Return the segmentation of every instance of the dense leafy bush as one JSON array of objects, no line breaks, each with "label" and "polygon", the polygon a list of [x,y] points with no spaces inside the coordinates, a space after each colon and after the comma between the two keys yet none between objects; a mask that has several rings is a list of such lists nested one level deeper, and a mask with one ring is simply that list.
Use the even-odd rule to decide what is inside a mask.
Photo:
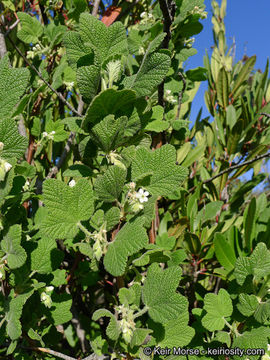
[{"label": "dense leafy bush", "polygon": [[[206,14],[203,0],[116,1],[110,6],[98,1],[93,4],[84,0],[4,1],[1,5],[0,60],[0,231],[1,243],[0,348],[2,359],[100,359],[106,358],[131,359],[251,359],[270,358],[267,353],[270,336],[270,250],[270,212],[267,174],[261,170],[264,160],[269,156],[270,82],[268,78],[268,62],[264,72],[254,70],[256,56],[247,57],[236,63],[226,44],[224,19],[227,1],[212,2],[214,43],[212,54],[205,56],[204,66],[184,72],[183,63],[196,53],[193,36],[201,31]],[[192,102],[202,80],[208,82],[205,100],[210,116],[201,120],[201,112],[192,126],[190,116]],[[262,350],[241,356],[235,349],[245,350],[249,348]],[[244,182],[240,176],[253,169],[251,179]],[[252,191],[260,183],[264,191]]]}]

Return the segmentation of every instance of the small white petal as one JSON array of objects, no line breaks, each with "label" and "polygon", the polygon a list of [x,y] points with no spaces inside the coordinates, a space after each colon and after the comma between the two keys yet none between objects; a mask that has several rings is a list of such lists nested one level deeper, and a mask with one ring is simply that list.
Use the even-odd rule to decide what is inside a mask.
[{"label": "small white petal", "polygon": [[43,132],[42,135],[43,137],[47,137],[48,135],[48,133],[47,132]]},{"label": "small white petal", "polygon": [[76,181],[75,180],[71,180],[69,183],[70,188],[71,187],[74,187],[76,185]]},{"label": "small white petal", "polygon": [[12,165],[10,163],[6,162],[4,164],[5,171],[8,172],[12,167]]},{"label": "small white petal", "polygon": [[53,131],[50,133],[54,135],[55,133],[55,131]]},{"label": "small white petal", "polygon": [[145,191],[144,194],[145,196],[149,196],[149,192],[147,191]]},{"label": "small white petal", "polygon": [[52,286],[48,286],[45,288],[46,292],[49,292],[54,290],[54,287]]}]

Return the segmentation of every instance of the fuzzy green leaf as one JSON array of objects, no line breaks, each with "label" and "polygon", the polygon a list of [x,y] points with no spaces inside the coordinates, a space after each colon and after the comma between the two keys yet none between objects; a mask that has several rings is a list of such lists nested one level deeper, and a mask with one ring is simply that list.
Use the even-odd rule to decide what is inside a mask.
[{"label": "fuzzy green leaf", "polygon": [[229,272],[233,270],[236,260],[235,253],[233,248],[221,233],[216,233],[214,239],[214,247],[216,256],[221,265]]},{"label": "fuzzy green leaf", "polygon": [[7,326],[7,333],[11,340],[15,340],[19,338],[21,334],[22,331],[20,319],[22,313],[23,307],[29,297],[33,294],[34,290],[31,290],[23,294],[20,294],[10,300],[8,313],[6,314]]},{"label": "fuzzy green leaf", "polygon": [[132,338],[130,344],[131,348],[135,347],[133,346],[138,346],[142,345],[145,340],[147,336],[153,332],[151,329],[137,328],[136,328],[133,333]]},{"label": "fuzzy green leaf", "polygon": [[175,266],[162,270],[156,262],[148,268],[147,276],[142,291],[142,295],[143,303],[149,308],[148,312],[150,317],[157,322],[165,323],[171,320],[179,317],[179,314],[184,312],[187,308],[187,299],[183,296],[175,292],[177,287],[178,287],[181,275],[181,269]]},{"label": "fuzzy green leaf", "polygon": [[[269,329],[268,329],[264,327],[260,327],[258,328],[252,329],[251,331],[247,331],[235,338],[235,339],[232,346],[233,348],[248,349],[262,349],[267,350],[268,338],[270,334],[269,333]],[[261,358],[260,355],[255,356],[257,355],[252,356],[250,355],[247,357],[251,360],[256,360]],[[234,356],[234,359],[242,359],[242,357],[238,356]]]},{"label": "fuzzy green leaf", "polygon": [[87,132],[96,124],[103,120],[107,115],[111,114],[115,115],[116,119],[120,115],[128,115],[130,112],[130,107],[133,107],[136,99],[136,92],[129,90],[122,90],[118,91],[114,89],[108,89],[103,91],[94,98],[87,111],[82,126]]},{"label": "fuzzy green leaf", "polygon": [[258,243],[255,249],[250,257],[239,257],[236,262],[234,274],[238,283],[238,284],[242,285],[248,275],[253,275],[257,281],[266,276],[270,275],[270,252],[264,243]]},{"label": "fuzzy green leaf", "polygon": [[72,299],[70,295],[66,294],[53,294],[52,297],[52,306],[50,310],[51,315],[55,326],[66,323],[72,319],[72,314],[70,310],[72,305]]},{"label": "fuzzy green leaf", "polygon": [[57,244],[54,239],[50,238],[41,238],[37,243],[37,247],[31,254],[31,270],[43,274],[50,273],[60,264],[62,256],[61,257],[62,253],[57,250]]},{"label": "fuzzy green leaf", "polygon": [[213,331],[218,330],[222,330],[225,324],[224,318],[232,315],[233,309],[232,302],[229,295],[226,290],[220,289],[218,294],[209,293],[205,295],[204,302],[204,309],[208,312],[202,319],[202,325],[208,330]]},{"label": "fuzzy green leaf", "polygon": [[99,176],[96,180],[94,188],[95,193],[100,200],[107,202],[113,202],[118,199],[123,189],[125,182],[127,173],[125,169],[117,166],[111,166],[105,173],[104,175]]},{"label": "fuzzy green leaf", "polygon": [[104,265],[107,271],[114,276],[120,276],[124,274],[128,258],[130,256],[136,253],[147,245],[148,241],[148,237],[146,231],[143,227],[144,218],[137,218],[134,222],[130,223],[126,223],[123,227],[117,234],[114,241],[109,244],[107,252],[104,258]]},{"label": "fuzzy green leaf", "polygon": [[99,63],[101,64],[108,58],[115,55],[127,53],[127,39],[125,27],[122,23],[118,22],[113,23],[110,27],[106,27],[102,22],[95,17],[87,13],[82,13],[80,17],[80,34],[82,39],[84,43],[91,46],[95,53],[98,58]]},{"label": "fuzzy green leaf", "polygon": [[[158,344],[162,348],[168,347],[169,348],[177,347],[181,346],[182,347],[188,345],[194,336],[195,335],[195,331],[192,327],[188,326],[189,314],[187,309],[180,315],[182,316],[175,319],[171,320],[164,325],[165,333],[164,339]],[[181,334],[181,337],[178,335]]]},{"label": "fuzzy green leaf", "polygon": [[9,119],[5,119],[0,122],[0,140],[4,145],[4,147],[1,153],[1,157],[5,159],[17,158],[17,159],[21,157],[24,153],[27,147],[28,142],[27,139],[19,134],[18,129],[13,119],[7,120]]},{"label": "fuzzy green leaf", "polygon": [[25,68],[15,69],[9,67],[9,60],[6,54],[0,61],[0,120],[8,116],[15,111],[14,110],[15,105],[19,102],[20,97],[23,95],[28,83],[29,75],[29,70]]},{"label": "fuzzy green leaf", "polygon": [[101,317],[108,317],[110,318],[110,322],[106,330],[106,333],[110,339],[115,340],[117,340],[120,334],[120,329],[119,324],[116,319],[114,315],[108,310],[104,309],[99,309],[94,312],[92,319],[95,321],[99,319]]},{"label": "fuzzy green leaf", "polygon": [[17,32],[17,35],[20,40],[28,44],[30,43],[34,43],[34,44],[38,42],[38,38],[43,34],[43,28],[41,24],[35,16],[31,16],[28,14],[24,12],[17,12],[17,15],[20,20],[21,29]]},{"label": "fuzzy green leaf", "polygon": [[249,317],[250,316],[254,313],[259,304],[259,302],[256,296],[255,295],[241,294],[239,296],[239,304],[237,304],[237,307],[240,312],[245,316]]},{"label": "fuzzy green leaf", "polygon": [[77,69],[77,81],[80,92],[82,95],[85,102],[89,103],[95,95],[98,89],[100,80],[100,71],[98,67],[94,65],[91,65],[87,66],[82,66]]},{"label": "fuzzy green leaf", "polygon": [[70,238],[76,235],[78,231],[78,223],[89,219],[94,211],[92,184],[86,179],[80,179],[73,188],[70,187],[60,180],[48,179],[43,183],[43,191],[44,203],[47,210],[47,216],[43,218],[40,227],[42,234],[47,237],[64,239],[65,238]]},{"label": "fuzzy green leaf", "polygon": [[7,254],[7,258],[8,266],[12,269],[18,268],[22,266],[25,262],[27,257],[27,255],[23,247],[20,245],[21,241],[21,237],[22,233],[20,225],[15,225],[11,227],[10,226],[8,233],[6,234],[1,242],[1,249]]},{"label": "fuzzy green leaf", "polygon": [[138,71],[135,75],[130,76],[126,78],[123,83],[126,89],[132,89],[136,91],[138,97],[147,96],[151,95],[151,94],[162,81],[166,75],[170,67],[170,57],[163,53],[156,52],[149,55],[145,57]]},{"label": "fuzzy green leaf", "polygon": [[[167,144],[154,151],[150,151],[145,148],[139,148],[136,153],[136,156],[132,163],[132,178],[135,182],[147,175],[146,180],[142,184],[151,194],[155,195],[166,196],[172,198],[178,198],[179,196],[180,185],[185,179],[187,175],[187,169],[184,168],[175,164],[176,158],[176,149],[171,145]],[[151,171],[152,175],[148,176]]]},{"label": "fuzzy green leaf", "polygon": [[125,130],[128,125],[128,119],[125,115],[116,119],[114,115],[107,115],[102,121],[97,124],[92,128],[91,133],[93,139],[96,143],[104,152],[108,153],[112,150],[116,149],[119,145],[124,143],[128,137],[125,137]]},{"label": "fuzzy green leaf", "polygon": [[82,58],[87,59],[89,63],[93,64],[94,60],[94,56],[92,48],[88,44],[84,44],[80,36],[80,34],[74,31],[69,31],[65,34],[63,42],[66,49],[69,65],[76,71],[78,59]]}]

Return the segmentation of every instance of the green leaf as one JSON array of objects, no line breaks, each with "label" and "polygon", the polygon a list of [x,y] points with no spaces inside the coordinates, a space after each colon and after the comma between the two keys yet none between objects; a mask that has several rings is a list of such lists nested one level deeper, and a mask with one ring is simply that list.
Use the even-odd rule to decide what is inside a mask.
[{"label": "green leaf", "polygon": [[123,189],[124,184],[126,179],[127,171],[121,167],[115,166],[116,165],[109,167],[105,174],[100,176],[96,179],[94,187],[95,193],[99,199],[105,202],[113,202],[118,199]]},{"label": "green leaf", "polygon": [[88,177],[92,176],[93,172],[91,168],[83,164],[73,164],[75,165],[71,165],[68,169],[63,172],[63,176],[66,177]]},{"label": "green leaf", "polygon": [[14,108],[18,103],[20,98],[24,93],[28,83],[29,75],[29,70],[25,68],[14,69],[9,66],[9,62],[8,55],[5,55],[0,61],[0,120],[8,116],[14,112]]},{"label": "green leaf", "polygon": [[[164,325],[165,334],[163,339],[159,344],[160,348],[164,348],[183,347],[189,344],[195,334],[195,330],[192,327],[188,326],[189,314],[187,309],[180,315],[182,316],[175,319],[171,320]],[[179,338],[179,334],[182,336]]]},{"label": "green leaf", "polygon": [[136,328],[133,333],[130,344],[131,348],[142,345],[145,340],[147,336],[153,332],[151,329],[137,328]]},{"label": "green leaf", "polygon": [[115,316],[108,310],[104,309],[100,309],[95,311],[92,317],[93,320],[96,321],[101,317],[108,317],[110,318],[110,322],[106,330],[106,334],[107,334],[109,338],[116,341],[118,338],[120,334],[120,328]]},{"label": "green leaf", "polygon": [[170,65],[170,57],[162,52],[157,52],[145,57],[137,73],[136,74],[125,78],[123,83],[126,89],[132,89],[136,91],[138,97],[147,96],[151,95],[151,94],[162,81],[166,75],[169,69]]},{"label": "green leaf", "polygon": [[202,319],[202,324],[206,329],[210,331],[221,330],[224,328],[225,324],[224,318],[232,315],[233,309],[232,302],[229,295],[226,290],[220,289],[218,294],[208,293],[204,298],[204,309],[208,312]]},{"label": "green leaf", "polygon": [[0,122],[0,140],[4,145],[4,147],[1,153],[1,158],[7,159],[7,160],[15,157],[17,159],[21,157],[24,153],[27,147],[28,142],[27,139],[19,134],[18,129],[13,119],[5,119],[1,121]]},{"label": "green leaf", "polygon": [[248,251],[251,251],[252,247],[252,241],[254,238],[256,234],[255,233],[256,211],[256,199],[254,196],[246,209],[245,209],[243,225],[244,225],[245,237],[245,246],[247,247]]},{"label": "green leaf", "polygon": [[116,116],[116,118],[122,115],[127,115],[130,111],[130,107],[134,106],[136,98],[136,92],[129,90],[122,90],[108,89],[103,91],[94,98],[87,111],[82,125],[83,129],[88,131],[96,124],[105,118],[107,115],[112,114]]},{"label": "green leaf", "polygon": [[68,137],[68,131],[67,133],[64,129],[64,124],[59,120],[55,121],[48,121],[46,122],[45,131],[49,133],[53,131],[55,132],[53,136],[53,141],[56,142],[61,142],[67,139]]},{"label": "green leaf", "polygon": [[256,296],[254,295],[250,295],[242,293],[239,296],[239,304],[237,304],[237,307],[240,312],[245,316],[248,317],[250,316],[254,313],[257,308],[259,304],[259,302]]},{"label": "green leaf", "polygon": [[207,80],[207,69],[201,67],[197,67],[197,68],[190,70],[187,71],[186,74],[189,80],[190,79],[192,81],[203,81]]},{"label": "green leaf", "polygon": [[30,290],[24,294],[20,294],[15,297],[11,299],[8,305],[8,311],[6,315],[7,325],[7,333],[11,340],[15,340],[19,338],[22,332],[22,329],[20,319],[22,313],[23,307],[29,297],[33,294],[34,290]]},{"label": "green leaf", "polygon": [[130,256],[136,253],[147,245],[148,241],[148,237],[146,231],[143,227],[144,218],[137,218],[134,222],[130,223],[126,223],[123,227],[117,234],[114,241],[109,244],[107,252],[104,258],[104,265],[107,271],[114,276],[120,276],[124,274],[128,258]]},{"label": "green leaf", "polygon": [[84,44],[80,36],[80,34],[74,31],[68,31],[65,35],[63,41],[64,45],[66,48],[67,55],[68,59],[68,62],[72,68],[72,69],[76,70],[78,61],[81,58],[88,61],[90,65],[94,63],[94,54],[92,49],[89,44]]},{"label": "green leaf", "polygon": [[43,183],[43,193],[44,203],[47,210],[47,216],[43,218],[40,227],[42,233],[46,237],[51,237],[52,239],[61,238],[59,239],[71,238],[77,234],[78,230],[78,222],[90,219],[94,209],[92,185],[87,179],[80,179],[73,188],[70,187],[60,180],[48,179]]},{"label": "green leaf", "polygon": [[219,233],[216,233],[214,237],[214,247],[216,256],[221,265],[229,272],[233,270],[235,265],[236,259],[235,252],[233,248],[225,238],[223,234]]},{"label": "green leaf", "polygon": [[214,201],[205,205],[198,213],[195,219],[194,224],[194,229],[198,228],[197,227],[197,223],[198,225],[201,221],[201,225],[202,224],[207,221],[210,220],[215,217],[220,210],[221,210],[223,203],[222,201]]},{"label": "green leaf", "polygon": [[118,294],[120,303],[126,306],[133,303],[135,299],[135,294],[132,288],[126,289],[128,288],[121,288]]},{"label": "green leaf", "polygon": [[230,130],[232,130],[232,129],[236,123],[237,122],[237,118],[236,111],[233,105],[228,105],[226,109],[226,122],[229,126]]},{"label": "green leaf", "polygon": [[43,34],[43,28],[41,24],[35,16],[31,16],[28,14],[24,12],[17,12],[17,15],[20,20],[21,29],[17,32],[17,35],[20,40],[28,44],[30,43],[34,43],[34,44],[38,42],[38,38]]},{"label": "green leaf", "polygon": [[[247,80],[250,75],[250,73],[252,70],[255,64],[256,60],[256,56],[254,55],[247,60],[245,64],[242,68],[237,77],[232,90],[230,96],[233,96],[236,92],[241,86]],[[237,94],[240,95],[240,94],[241,93]]]},{"label": "green leaf", "polygon": [[62,259],[62,254],[57,248],[57,244],[55,240],[51,238],[45,238],[45,237],[37,241],[37,247],[31,254],[31,270],[43,274],[50,273],[57,268],[60,263]]},{"label": "green leaf", "polygon": [[177,287],[178,287],[181,275],[181,269],[176,266],[168,268],[164,270],[160,268],[158,264],[154,263],[148,268],[146,280],[145,280],[142,291],[142,298],[143,302],[148,308],[149,315],[154,321],[164,323],[179,317],[180,314],[187,310],[187,299],[183,296],[175,292]]},{"label": "green leaf", "polygon": [[176,149],[171,145],[167,144],[154,151],[150,151],[145,148],[139,148],[136,153],[136,156],[132,163],[132,178],[136,183],[137,179],[141,179],[146,176],[146,181],[141,184],[153,195],[166,196],[172,198],[179,198],[180,185],[185,179],[187,175],[187,169],[184,168],[175,164],[176,158]]},{"label": "green leaf", "polygon": [[237,281],[239,285],[242,285],[248,275],[253,275],[256,280],[259,280],[265,276],[268,276],[270,273],[270,252],[264,243],[258,243],[255,249],[250,257],[239,257],[236,262],[234,274]]},{"label": "green leaf", "polygon": [[80,35],[84,43],[88,45],[93,49],[95,53],[98,58],[99,63],[101,64],[108,58],[118,54],[127,54],[127,40],[126,31],[124,25],[120,22],[114,22],[111,26],[107,27],[99,20],[95,17],[87,13],[82,13],[80,17]]},{"label": "green leaf", "polygon": [[125,136],[125,131],[128,126],[128,119],[125,115],[116,119],[114,115],[107,115],[102,121],[97,124],[91,129],[91,133],[93,141],[106,153],[108,153],[112,150],[116,149],[119,145],[124,143],[129,138]]},{"label": "green leaf", "polygon": [[7,233],[1,242],[1,249],[7,254],[7,258],[8,266],[12,269],[18,268],[22,266],[25,262],[27,257],[27,255],[23,247],[20,245],[21,241],[22,230],[21,229],[21,225],[15,225],[11,227],[10,227]]},{"label": "green leaf", "polygon": [[229,333],[224,331],[218,331],[215,336],[214,340],[216,340],[222,343],[223,344],[225,343],[229,348],[231,344],[231,338]]},{"label": "green leaf", "polygon": [[55,326],[66,323],[72,319],[72,314],[70,310],[72,305],[72,300],[71,295],[65,294],[57,294],[53,293],[52,298],[52,306],[50,309],[50,313],[51,315]]},{"label": "green leaf", "polygon": [[[240,336],[236,337],[234,341],[232,346],[233,348],[248,349],[264,349],[266,352],[268,343],[269,331],[264,331],[267,329],[263,327],[259,327],[259,328],[252,329],[251,331],[246,331]],[[256,360],[261,358],[260,355],[253,355],[255,356],[250,355],[247,357],[251,360]],[[238,356],[234,356],[234,358],[238,360],[242,359],[242,357]]]},{"label": "green leaf", "polygon": [[90,66],[82,66],[77,69],[77,81],[80,92],[82,95],[85,102],[89,103],[96,94],[97,93],[100,81],[100,70],[97,66],[93,65],[88,65]]},{"label": "green leaf", "polygon": [[225,109],[227,107],[229,99],[229,82],[227,72],[223,66],[219,71],[217,85],[217,96],[219,104]]}]

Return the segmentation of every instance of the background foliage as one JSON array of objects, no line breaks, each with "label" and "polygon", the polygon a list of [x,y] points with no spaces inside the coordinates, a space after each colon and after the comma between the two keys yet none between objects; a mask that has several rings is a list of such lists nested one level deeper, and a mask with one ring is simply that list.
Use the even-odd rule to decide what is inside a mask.
[{"label": "background foliage", "polygon": [[[206,14],[203,0],[115,1],[111,4],[98,1],[75,0],[5,1],[1,3],[0,59],[0,273],[1,283],[0,306],[0,357],[4,359],[149,359],[239,359],[237,355],[174,355],[148,354],[146,349],[179,347],[204,351],[217,348],[264,349],[265,356],[253,353],[243,359],[269,359],[270,317],[270,253],[269,249],[270,229],[269,180],[263,166],[269,155],[270,88],[268,60],[264,72],[255,70],[256,56],[246,57],[236,63],[226,43],[225,29],[226,1],[212,1],[213,51],[205,56],[204,66],[184,72],[183,63],[196,52],[193,37],[201,31]],[[200,112],[191,126],[190,112],[194,97],[202,81],[209,83],[204,99],[210,115],[202,120]],[[252,169],[252,177],[244,183],[241,176]],[[260,183],[262,191],[252,191]]]}]

